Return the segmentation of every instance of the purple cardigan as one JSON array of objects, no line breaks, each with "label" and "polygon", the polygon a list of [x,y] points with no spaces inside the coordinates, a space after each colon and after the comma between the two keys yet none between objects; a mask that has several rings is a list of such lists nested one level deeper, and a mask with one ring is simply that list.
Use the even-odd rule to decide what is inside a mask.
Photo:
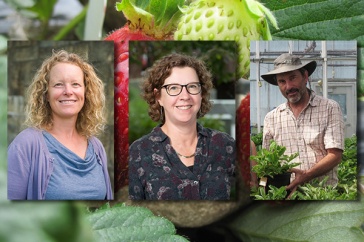
[{"label": "purple cardigan", "polygon": [[[17,135],[8,148],[8,200],[45,200],[45,194],[53,169],[53,160],[46,144],[41,130],[33,128],[27,128]],[[102,164],[105,180],[107,187],[107,200],[113,200],[113,193],[107,167],[107,159],[105,150],[100,140],[95,137],[92,137],[89,139],[93,146],[98,159],[100,159]]]}]

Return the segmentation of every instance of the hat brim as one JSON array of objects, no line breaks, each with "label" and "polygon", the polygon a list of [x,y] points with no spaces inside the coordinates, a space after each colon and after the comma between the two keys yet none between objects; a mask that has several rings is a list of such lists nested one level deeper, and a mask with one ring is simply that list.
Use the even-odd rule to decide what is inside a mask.
[{"label": "hat brim", "polygon": [[297,70],[301,68],[305,68],[308,72],[308,76],[310,76],[315,70],[317,65],[316,61],[312,61],[307,63],[299,65],[285,65],[267,73],[263,75],[261,75],[262,78],[269,83],[274,85],[278,85],[276,80],[275,75],[278,74],[287,72]]}]

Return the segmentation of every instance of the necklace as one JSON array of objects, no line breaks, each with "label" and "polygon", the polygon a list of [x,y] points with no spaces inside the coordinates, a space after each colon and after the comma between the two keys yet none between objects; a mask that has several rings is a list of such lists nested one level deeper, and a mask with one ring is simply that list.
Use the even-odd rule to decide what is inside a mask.
[{"label": "necklace", "polygon": [[195,156],[195,153],[191,155],[187,156],[182,155],[177,152],[176,152],[178,156],[186,158],[190,158]]}]

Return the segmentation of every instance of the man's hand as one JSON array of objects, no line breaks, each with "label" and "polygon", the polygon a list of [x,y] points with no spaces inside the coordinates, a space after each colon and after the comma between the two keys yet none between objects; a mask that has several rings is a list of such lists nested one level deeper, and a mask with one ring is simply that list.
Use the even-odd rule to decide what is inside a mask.
[{"label": "man's hand", "polygon": [[290,190],[291,191],[288,197],[288,200],[291,196],[296,190],[299,185],[301,185],[310,180],[310,179],[307,174],[306,171],[295,168],[293,168],[289,170],[291,171],[289,172],[293,172],[295,174],[295,178],[286,188],[286,190]]},{"label": "man's hand", "polygon": [[328,149],[328,154],[311,168],[307,170],[302,170],[295,168],[293,168],[289,171],[295,173],[295,178],[286,188],[286,190],[291,190],[291,192],[288,197],[289,199],[295,190],[296,191],[297,187],[311,180],[316,177],[324,175],[326,173],[331,170],[340,163],[342,156],[342,150],[335,148],[330,148],[332,149]]}]

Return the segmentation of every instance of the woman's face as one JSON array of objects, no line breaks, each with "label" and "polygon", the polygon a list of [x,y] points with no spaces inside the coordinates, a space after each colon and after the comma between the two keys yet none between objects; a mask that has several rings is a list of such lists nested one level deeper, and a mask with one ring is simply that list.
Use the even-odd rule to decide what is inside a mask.
[{"label": "woman's face", "polygon": [[[188,93],[185,85],[182,89],[181,93],[175,96],[172,96],[167,93],[167,88],[162,88],[160,91],[160,95],[158,99],[159,104],[164,107],[165,118],[165,122],[181,123],[196,122],[197,118],[197,114],[200,108],[202,99],[201,92],[195,95]],[[165,79],[163,86],[173,84],[187,85],[188,84],[196,84],[189,86],[189,91],[195,94],[196,88],[200,88],[199,85],[199,80],[196,72],[193,68],[189,67],[173,67],[171,73],[171,75]],[[173,86],[170,92],[171,92],[174,87]]]},{"label": "woman's face", "polygon": [[53,119],[59,118],[62,119],[77,118],[77,116],[84,104],[85,94],[84,76],[83,72],[79,66],[68,63],[58,63],[50,69],[50,77],[48,91],[48,100],[52,110]]}]

